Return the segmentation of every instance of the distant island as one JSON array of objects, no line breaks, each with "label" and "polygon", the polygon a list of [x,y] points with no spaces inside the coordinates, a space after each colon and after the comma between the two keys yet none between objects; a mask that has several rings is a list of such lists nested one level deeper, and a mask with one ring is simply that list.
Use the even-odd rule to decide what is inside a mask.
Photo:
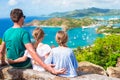
[{"label": "distant island", "polygon": [[[92,7],[93,8],[83,9],[77,10],[65,12],[58,12],[52,13],[46,16],[51,17],[50,19],[46,20],[34,20],[31,22],[24,25],[27,26],[38,26],[36,27],[43,26],[47,26],[56,27],[60,27],[64,29],[65,30],[66,30],[77,27],[88,27],[97,25],[100,20],[89,18],[92,16],[111,16],[109,15],[116,16],[120,16],[120,9],[103,9]],[[83,18],[80,18],[81,17]]]},{"label": "distant island", "polygon": [[120,15],[120,9],[104,9],[92,7],[93,8],[83,9],[79,9],[71,11],[63,12],[58,12],[52,13],[46,16],[55,17],[79,17],[92,16],[107,16],[116,15]]},{"label": "distant island", "polygon": [[57,18],[53,18],[46,20],[41,21],[37,20],[34,20],[31,22],[25,25],[26,26],[38,26],[36,27],[45,26],[57,27],[61,27],[63,30],[67,31],[66,30],[77,27],[87,27],[85,26],[89,27],[95,25],[97,22],[98,21],[87,17],[85,18],[80,19],[68,18],[61,18],[55,17]]},{"label": "distant island", "polygon": [[108,35],[115,34],[120,35],[120,28],[118,26],[118,28],[111,26],[110,27],[106,26],[102,25],[104,26],[100,26],[96,31],[98,33],[102,33],[106,35]]},{"label": "distant island", "polygon": [[[104,21],[108,24],[106,25],[102,25],[97,28],[96,32],[99,33],[103,33],[107,35],[112,34],[119,34],[120,36],[120,24],[119,26],[120,22],[120,19],[113,19],[115,20],[110,20]],[[118,25],[117,26],[117,24],[118,24]]]}]

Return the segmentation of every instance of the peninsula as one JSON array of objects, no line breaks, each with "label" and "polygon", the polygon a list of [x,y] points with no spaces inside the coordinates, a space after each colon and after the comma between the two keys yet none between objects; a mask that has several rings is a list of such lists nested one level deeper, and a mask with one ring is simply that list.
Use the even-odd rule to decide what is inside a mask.
[{"label": "peninsula", "polygon": [[41,20],[34,20],[31,22],[24,25],[27,26],[34,26],[38,27],[43,26],[49,26],[56,27],[60,27],[65,30],[66,30],[77,27],[86,27],[84,26],[90,27],[90,25],[95,25],[97,22],[97,20],[93,19],[87,17],[79,19],[71,18],[64,18],[54,17],[56,18],[51,18],[47,20],[39,21]]}]

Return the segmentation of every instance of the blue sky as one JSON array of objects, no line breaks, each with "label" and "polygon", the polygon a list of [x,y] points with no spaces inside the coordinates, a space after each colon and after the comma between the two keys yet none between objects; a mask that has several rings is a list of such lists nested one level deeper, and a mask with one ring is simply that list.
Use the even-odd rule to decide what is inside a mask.
[{"label": "blue sky", "polygon": [[53,12],[58,12],[71,11],[77,9],[84,9],[92,7],[102,8],[113,9],[119,9],[120,7],[120,0],[0,0],[0,18],[7,17],[9,17],[9,14],[12,9],[17,8],[21,8],[26,16],[39,16],[43,14],[49,14]]}]

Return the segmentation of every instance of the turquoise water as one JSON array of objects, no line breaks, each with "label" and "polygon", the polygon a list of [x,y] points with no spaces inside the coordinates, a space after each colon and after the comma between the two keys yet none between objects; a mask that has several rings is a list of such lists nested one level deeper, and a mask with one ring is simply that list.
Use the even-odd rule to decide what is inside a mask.
[{"label": "turquoise water", "polygon": [[[5,31],[13,25],[13,24],[10,18],[0,18],[0,38],[2,38]],[[50,18],[51,17],[26,17],[25,22],[26,23],[28,23],[35,19],[40,20],[46,20]]]},{"label": "turquoise water", "polygon": [[[67,31],[69,38],[67,45],[72,48],[75,48],[80,46],[82,47],[86,46],[91,45],[93,44],[97,37],[103,37],[103,35],[101,34],[97,34],[95,30],[96,28],[97,27],[92,28],[94,27],[90,28],[77,28],[71,29]],[[55,35],[57,31],[61,30],[61,28],[56,28],[44,27],[41,29],[43,29],[45,33],[45,37],[43,41],[45,43],[51,45],[49,46],[55,45],[53,46],[58,46],[55,40]],[[0,37],[1,39],[5,31],[6,30],[12,26],[13,25],[12,21],[8,18],[4,18],[6,19],[0,19]],[[50,19],[47,17],[28,17],[25,19],[25,23],[31,22],[31,21],[35,19],[42,20]],[[28,26],[30,27],[22,27],[25,29],[28,31],[29,31],[30,35],[32,34],[32,31],[36,28],[32,26],[33,27]],[[31,35],[31,40],[34,41],[33,37]]]},{"label": "turquoise water", "polygon": [[[71,29],[67,31],[69,39],[67,45],[72,48],[75,48],[81,46],[79,47],[89,46],[87,45],[92,45],[98,36],[99,37],[103,37],[103,35],[101,34],[97,34],[95,30],[95,28],[73,28],[75,29]],[[57,32],[58,31],[62,29],[60,28],[54,28],[46,27],[42,27],[43,31],[45,32],[45,36],[43,42],[43,43],[50,44],[48,45],[52,46],[55,45],[53,46],[58,46],[55,40],[55,36]],[[31,35],[32,31],[36,28],[34,27],[24,27],[24,29],[28,30]],[[31,37],[32,41],[34,41],[33,36],[32,38],[32,34]]]},{"label": "turquoise water", "polygon": [[120,23],[116,24],[113,24],[114,27],[120,28]]},{"label": "turquoise water", "polygon": [[114,16],[93,16],[90,18],[101,20],[109,20],[116,19],[120,19],[120,15],[115,15],[117,16],[112,15]]}]

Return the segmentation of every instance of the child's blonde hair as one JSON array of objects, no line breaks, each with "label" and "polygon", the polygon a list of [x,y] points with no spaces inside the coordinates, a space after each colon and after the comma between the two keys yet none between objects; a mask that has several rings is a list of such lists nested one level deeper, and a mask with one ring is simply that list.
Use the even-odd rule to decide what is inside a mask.
[{"label": "child's blonde hair", "polygon": [[68,40],[68,36],[66,32],[64,31],[58,31],[56,35],[56,39],[57,43],[61,46],[66,46],[66,44]]},{"label": "child's blonde hair", "polygon": [[34,45],[35,49],[36,48],[39,42],[39,40],[43,38],[44,36],[44,31],[40,28],[35,28],[33,31],[32,35],[35,39],[36,41]]}]

